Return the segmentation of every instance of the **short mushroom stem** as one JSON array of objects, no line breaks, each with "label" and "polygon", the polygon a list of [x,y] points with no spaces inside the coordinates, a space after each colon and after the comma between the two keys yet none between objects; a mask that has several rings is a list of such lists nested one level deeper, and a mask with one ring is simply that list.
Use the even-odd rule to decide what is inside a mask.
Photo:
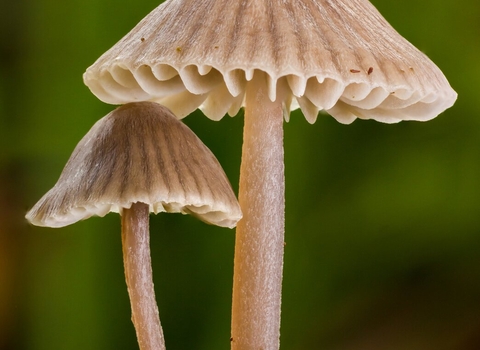
[{"label": "short mushroom stem", "polygon": [[282,100],[278,95],[276,102],[270,102],[267,93],[266,75],[255,75],[247,90],[246,99],[244,134],[240,177],[239,200],[243,215],[237,226],[235,248],[231,348],[237,350],[275,350],[279,349],[281,292],[284,245],[284,162],[283,139],[283,111]]},{"label": "short mushroom stem", "polygon": [[165,345],[164,338],[159,316],[158,308],[156,303],[153,283],[150,253],[149,232],[149,207],[146,203],[133,203],[130,209],[123,209],[122,216],[122,232],[123,254],[126,279],[132,310],[132,318],[136,331],[138,343],[141,350],[165,350]]}]

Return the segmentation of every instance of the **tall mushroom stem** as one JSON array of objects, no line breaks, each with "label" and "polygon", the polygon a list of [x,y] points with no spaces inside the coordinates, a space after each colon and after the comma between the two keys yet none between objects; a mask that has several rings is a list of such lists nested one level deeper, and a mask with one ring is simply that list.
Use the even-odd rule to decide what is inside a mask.
[{"label": "tall mushroom stem", "polygon": [[126,281],[132,309],[132,321],[135,327],[140,350],[165,350],[165,345],[164,338],[159,316],[158,308],[156,303],[153,283],[150,253],[149,232],[149,206],[144,203],[137,202],[132,204],[130,209],[123,209],[122,216],[122,235],[123,253]]},{"label": "tall mushroom stem", "polygon": [[265,74],[257,71],[246,91],[246,100],[244,130],[240,176],[239,201],[244,216],[237,225],[235,246],[231,348],[235,350],[275,350],[279,349],[281,292],[284,245],[284,214],[285,204],[284,195],[285,191],[283,137],[283,112],[282,99],[279,95],[274,103],[269,100]]}]

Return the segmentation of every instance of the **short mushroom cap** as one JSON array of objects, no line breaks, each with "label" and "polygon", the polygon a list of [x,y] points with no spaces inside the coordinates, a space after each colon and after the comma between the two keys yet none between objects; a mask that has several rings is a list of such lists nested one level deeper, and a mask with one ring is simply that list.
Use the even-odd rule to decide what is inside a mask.
[{"label": "short mushroom cap", "polygon": [[256,71],[265,72],[268,82],[270,100],[276,100],[277,89],[285,89],[289,92],[284,102],[286,111],[300,107],[309,122],[315,122],[319,110],[325,110],[341,123],[350,123],[357,118],[370,119],[391,123],[403,120],[429,120],[454,104],[457,96],[440,70],[422,53],[397,33],[367,0],[174,0],[167,0],[148,15],[129,33],[87,69],[84,78],[86,84],[96,96],[105,102],[115,104],[146,100],[157,101],[171,108],[177,116],[184,117],[199,106],[210,119],[218,120],[226,114],[235,115],[244,103],[245,90]]},{"label": "short mushroom cap", "polygon": [[212,153],[186,125],[179,121],[167,108],[152,102],[128,104],[118,108],[97,122],[77,145],[56,184],[28,213],[26,217],[32,223],[39,226],[62,227],[90,217],[94,215],[103,216],[110,212],[121,212],[123,208],[129,208],[134,202],[142,202],[148,204],[151,212],[178,212],[191,214],[208,223],[226,227],[234,227],[241,216],[241,211],[230,184],[220,164]]}]

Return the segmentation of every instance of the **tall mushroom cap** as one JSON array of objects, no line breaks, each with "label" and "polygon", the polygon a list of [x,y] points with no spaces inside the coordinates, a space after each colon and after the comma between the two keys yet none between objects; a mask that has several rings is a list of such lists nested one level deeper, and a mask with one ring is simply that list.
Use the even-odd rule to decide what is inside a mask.
[{"label": "tall mushroom cap", "polygon": [[184,117],[199,106],[207,116],[217,121],[226,114],[235,115],[244,103],[245,90],[257,69],[266,73],[269,89],[269,99],[276,100],[277,88],[287,92],[285,102],[286,118],[290,109],[300,107],[309,122],[315,122],[319,110],[325,110],[342,123],[351,123],[357,118],[392,123],[404,120],[429,120],[454,104],[457,96],[438,67],[393,29],[372,4],[364,0],[167,0],[148,15],[129,33],[94,63],[84,74],[84,82],[98,98],[105,102],[115,104],[146,100],[157,101],[171,108],[177,116]]},{"label": "tall mushroom cap", "polygon": [[33,225],[53,227],[62,227],[90,217],[94,215],[103,216],[110,212],[121,212],[123,208],[130,208],[133,202],[142,202],[148,204],[151,212],[178,212],[191,214],[208,223],[233,228],[241,217],[241,211],[230,184],[220,164],[212,153],[186,125],[179,121],[167,108],[152,102],[128,104],[118,108],[97,122],[78,144],[54,187],[42,197],[26,216]]}]

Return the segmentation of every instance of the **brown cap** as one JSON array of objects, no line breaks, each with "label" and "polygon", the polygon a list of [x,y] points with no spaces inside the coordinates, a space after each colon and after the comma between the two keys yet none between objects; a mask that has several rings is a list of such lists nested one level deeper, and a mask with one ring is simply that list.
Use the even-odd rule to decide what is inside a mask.
[{"label": "brown cap", "polygon": [[457,96],[440,70],[422,53],[397,33],[367,0],[246,0],[172,0],[167,0],[147,16],[129,33],[87,69],[84,78],[86,84],[96,96],[105,102],[115,104],[145,100],[157,101],[169,107],[179,117],[184,117],[199,106],[211,119],[221,119],[226,112],[234,116],[244,103],[244,96],[255,71],[264,71],[268,80],[270,100],[276,100],[277,88],[289,91],[284,102],[287,116],[290,109],[300,107],[309,122],[315,122],[319,110],[325,110],[342,123],[350,123],[357,118],[370,119],[391,123],[403,120],[429,120],[454,104]]},{"label": "brown cap", "polygon": [[55,227],[62,227],[90,217],[94,215],[103,216],[112,211],[121,213],[122,208],[130,208],[132,203],[141,202],[148,204],[151,212],[178,212],[191,214],[208,223],[233,228],[241,217],[241,210],[227,178],[221,166],[213,154],[187,126],[178,120],[166,107],[150,102],[142,103],[131,103],[116,109],[97,122],[79,143],[65,167],[57,183],[27,214],[27,218],[33,225]]}]

